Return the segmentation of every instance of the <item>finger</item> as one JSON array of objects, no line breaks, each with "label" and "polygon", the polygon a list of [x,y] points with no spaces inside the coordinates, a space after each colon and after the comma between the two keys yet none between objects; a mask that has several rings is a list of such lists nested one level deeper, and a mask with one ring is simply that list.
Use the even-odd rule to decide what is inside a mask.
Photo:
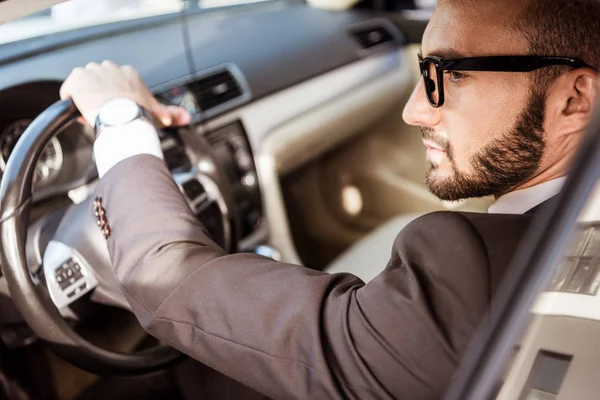
[{"label": "finger", "polygon": [[127,76],[132,77],[139,78],[139,74],[132,66],[128,65],[124,65],[120,67],[121,71]]},{"label": "finger", "polygon": [[173,117],[167,106],[164,105],[158,102],[154,102],[152,106],[151,111],[154,117],[157,121],[162,127],[170,127],[173,123]]},{"label": "finger", "polygon": [[116,69],[120,68],[119,67],[116,63],[110,60],[104,60],[101,65],[102,67],[106,67]]},{"label": "finger", "polygon": [[68,87],[68,81],[64,81],[66,82],[62,84],[59,90],[59,95],[61,100],[65,100],[70,98],[71,97],[69,88]]},{"label": "finger", "polygon": [[87,64],[85,68],[88,69],[96,69],[100,68],[100,65],[98,63],[94,62],[91,62]]},{"label": "finger", "polygon": [[168,106],[167,108],[170,113],[172,117],[172,124],[175,126],[184,126],[190,124],[192,119],[191,115],[185,108],[177,106]]},{"label": "finger", "polygon": [[79,75],[83,74],[84,69],[80,67],[75,67],[72,71],[67,78],[61,87],[59,91],[60,97],[63,100],[67,99],[71,97],[71,90],[72,82],[77,79]]},{"label": "finger", "polygon": [[124,65],[120,67],[121,71],[126,78],[128,82],[130,89],[134,91],[139,104],[159,114],[160,117],[167,118],[166,113],[165,106],[158,102],[150,90],[143,81],[140,75],[136,69],[129,65]]}]

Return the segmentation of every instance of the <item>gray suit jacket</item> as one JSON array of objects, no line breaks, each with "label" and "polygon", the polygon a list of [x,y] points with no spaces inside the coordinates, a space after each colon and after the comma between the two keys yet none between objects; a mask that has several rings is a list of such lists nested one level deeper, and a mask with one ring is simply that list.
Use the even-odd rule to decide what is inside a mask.
[{"label": "gray suit jacket", "polygon": [[201,362],[273,398],[280,399],[439,399],[446,388],[472,335],[488,306],[493,293],[531,219],[531,215],[499,215],[438,212],[419,218],[400,232],[390,252],[390,260],[385,270],[368,285],[351,274],[329,274],[275,261],[253,254],[227,254],[213,243],[189,209],[163,162],[153,156],[139,155],[120,162],[101,179],[95,193],[102,198],[112,232],[108,242],[109,251],[120,283],[140,322],[148,332]]}]

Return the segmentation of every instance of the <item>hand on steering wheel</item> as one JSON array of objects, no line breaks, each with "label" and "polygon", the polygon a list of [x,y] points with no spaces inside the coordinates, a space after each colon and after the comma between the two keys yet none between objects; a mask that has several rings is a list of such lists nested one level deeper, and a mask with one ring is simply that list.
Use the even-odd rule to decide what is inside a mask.
[{"label": "hand on steering wheel", "polygon": [[137,71],[129,66],[119,66],[111,61],[105,61],[100,64],[90,63],[84,68],[75,68],[64,82],[60,90],[60,95],[62,100],[72,99],[80,113],[91,126],[95,125],[97,115],[101,107],[110,100],[117,98],[129,98],[152,113],[157,121],[161,123],[163,127],[188,125],[191,121],[191,116],[188,111],[181,107],[164,105],[158,102],[143,82]]}]

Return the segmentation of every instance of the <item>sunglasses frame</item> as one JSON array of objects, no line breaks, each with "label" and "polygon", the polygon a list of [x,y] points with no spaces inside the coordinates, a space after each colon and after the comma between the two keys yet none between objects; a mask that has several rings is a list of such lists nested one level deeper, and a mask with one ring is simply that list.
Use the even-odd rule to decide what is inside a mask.
[{"label": "sunglasses frame", "polygon": [[[445,60],[439,57],[434,56],[422,57],[419,53],[419,67],[424,81],[427,98],[431,106],[435,108],[441,107],[444,103],[445,98],[444,93],[444,71],[477,71],[500,72],[529,72],[545,67],[561,65],[577,69],[580,68],[590,68],[597,71],[597,69],[576,58],[570,57],[546,56],[531,56],[527,55],[515,56],[492,56],[461,58]],[[436,83],[429,75],[428,63],[432,63],[435,67],[437,78]],[[438,92],[438,101],[434,101],[432,84],[437,84]]]}]

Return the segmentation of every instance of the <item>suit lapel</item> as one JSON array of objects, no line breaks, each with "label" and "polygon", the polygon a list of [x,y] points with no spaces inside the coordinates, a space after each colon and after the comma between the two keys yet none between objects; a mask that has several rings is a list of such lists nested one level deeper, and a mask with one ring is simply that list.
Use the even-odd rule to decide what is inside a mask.
[{"label": "suit lapel", "polygon": [[558,195],[556,195],[541,203],[524,213],[526,215],[530,215],[537,214],[541,212],[555,203],[558,198]]}]

